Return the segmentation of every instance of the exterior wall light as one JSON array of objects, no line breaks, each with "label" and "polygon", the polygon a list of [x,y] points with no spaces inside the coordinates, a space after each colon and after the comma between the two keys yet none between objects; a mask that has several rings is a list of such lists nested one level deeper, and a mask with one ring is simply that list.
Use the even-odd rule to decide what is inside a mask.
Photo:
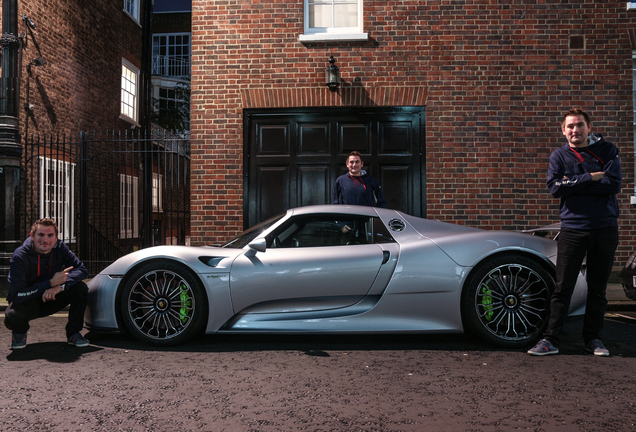
[{"label": "exterior wall light", "polygon": [[335,66],[335,60],[332,54],[329,61],[330,65],[325,69],[325,83],[329,88],[333,92],[337,91],[340,84],[339,67]]}]

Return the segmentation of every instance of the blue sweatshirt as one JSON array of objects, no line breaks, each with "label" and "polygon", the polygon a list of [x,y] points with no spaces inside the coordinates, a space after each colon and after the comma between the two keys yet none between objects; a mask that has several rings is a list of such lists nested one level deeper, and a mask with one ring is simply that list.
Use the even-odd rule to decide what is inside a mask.
[{"label": "blue sweatshirt", "polygon": [[[546,184],[551,194],[556,198],[560,198],[560,215],[562,227],[585,230],[606,228],[618,226],[617,220],[619,212],[616,194],[621,190],[622,176],[617,147],[613,144],[604,140],[601,134],[588,136],[590,145],[584,148],[572,148],[567,144],[553,151],[549,160],[549,166]],[[592,181],[590,172],[604,171],[605,177],[598,181]]]},{"label": "blue sweatshirt", "polygon": [[378,181],[372,176],[365,171],[361,171],[361,176],[352,176],[348,173],[338,177],[335,184],[333,193],[332,204],[341,204],[371,206],[387,208],[387,204]]},{"label": "blue sweatshirt", "polygon": [[51,287],[50,280],[57,272],[72,266],[73,268],[69,274],[66,283],[71,286],[87,277],[88,273],[83,263],[73,253],[63,241],[59,240],[49,254],[42,255],[35,252],[31,237],[28,237],[21,246],[15,250],[11,259],[8,278],[10,286],[10,291],[6,301],[15,304],[20,304],[36,297],[41,298],[44,292]]}]

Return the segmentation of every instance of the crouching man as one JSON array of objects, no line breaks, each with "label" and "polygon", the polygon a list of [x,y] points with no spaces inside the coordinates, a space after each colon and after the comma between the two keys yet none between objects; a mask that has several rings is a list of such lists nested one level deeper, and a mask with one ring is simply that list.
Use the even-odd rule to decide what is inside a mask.
[{"label": "crouching man", "polygon": [[58,239],[58,227],[52,219],[44,218],[33,223],[29,237],[14,251],[10,264],[9,277],[10,290],[7,300],[9,305],[5,312],[5,326],[12,331],[11,349],[20,349],[25,347],[27,342],[27,333],[30,327],[29,322],[34,319],[51,315],[70,305],[66,333],[68,343],[80,347],[86,347],[90,342],[79,333],[83,327],[84,314],[87,303],[87,286],[83,281],[88,274],[84,265],[73,253],[64,242]]}]

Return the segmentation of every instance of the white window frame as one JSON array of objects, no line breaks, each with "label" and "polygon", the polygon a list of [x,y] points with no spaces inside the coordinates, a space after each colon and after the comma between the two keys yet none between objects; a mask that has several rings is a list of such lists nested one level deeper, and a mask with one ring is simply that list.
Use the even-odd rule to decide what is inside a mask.
[{"label": "white window frame", "polygon": [[126,60],[122,59],[121,95],[121,102],[120,117],[137,125],[139,97],[139,69]]},{"label": "white window frame", "polygon": [[125,174],[120,174],[120,239],[135,238],[139,237],[139,210],[138,191],[139,179],[138,177]]},{"label": "white window frame", "polygon": [[[363,0],[303,0],[304,6],[304,34],[299,35],[299,41],[304,42],[329,41],[364,41],[368,40],[368,34],[363,32]],[[353,27],[310,27],[310,12],[311,6],[315,6],[316,2],[327,5],[331,4],[332,6],[340,2],[346,2],[352,4],[357,3],[358,14],[357,25]],[[336,9],[332,8],[332,12]]]},{"label": "white window frame", "polygon": [[163,212],[162,204],[163,198],[163,192],[162,194],[163,188],[162,186],[163,182],[163,175],[157,173],[153,173],[152,186],[152,212]]},{"label": "white window frame", "polygon": [[49,217],[57,222],[59,233],[58,238],[66,242],[75,242],[75,215],[73,210],[75,202],[75,193],[74,176],[76,164],[47,157],[39,156],[40,180],[40,218]]},{"label": "white window frame", "polygon": [[[153,60],[152,71],[153,75],[159,75],[171,77],[179,77],[181,78],[190,77],[191,73],[191,49],[192,35],[188,32],[181,32],[177,33],[154,33],[152,36],[152,44]],[[177,38],[181,38],[182,43],[176,43]],[[165,71],[169,72],[176,71],[180,73],[161,73]],[[182,42],[187,37],[187,43]],[[159,54],[162,50],[166,54]]]},{"label": "white window frame", "polygon": [[132,18],[139,23],[140,19],[140,0],[124,0],[123,11]]}]

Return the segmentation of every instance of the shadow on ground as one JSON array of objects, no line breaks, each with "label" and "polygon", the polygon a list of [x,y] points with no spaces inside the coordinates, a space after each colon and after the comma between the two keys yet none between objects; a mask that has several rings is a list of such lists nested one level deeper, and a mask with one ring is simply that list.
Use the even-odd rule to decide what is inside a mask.
[{"label": "shadow on ground", "polygon": [[[390,350],[451,351],[497,351],[524,352],[528,349],[505,349],[484,343],[471,335],[378,334],[352,335],[335,335],[309,334],[299,335],[277,334],[230,334],[202,335],[189,343],[173,347],[158,347],[141,343],[128,334],[110,334],[88,333],[87,337],[94,347],[105,347],[129,350],[193,352],[243,352],[266,351],[300,351],[313,356],[328,356],[327,351],[367,351]],[[614,356],[636,357],[636,326],[633,321],[623,322],[613,319],[606,319],[603,335],[604,343]],[[583,317],[570,318],[564,329],[560,351],[562,355],[584,355],[581,333]]]}]

